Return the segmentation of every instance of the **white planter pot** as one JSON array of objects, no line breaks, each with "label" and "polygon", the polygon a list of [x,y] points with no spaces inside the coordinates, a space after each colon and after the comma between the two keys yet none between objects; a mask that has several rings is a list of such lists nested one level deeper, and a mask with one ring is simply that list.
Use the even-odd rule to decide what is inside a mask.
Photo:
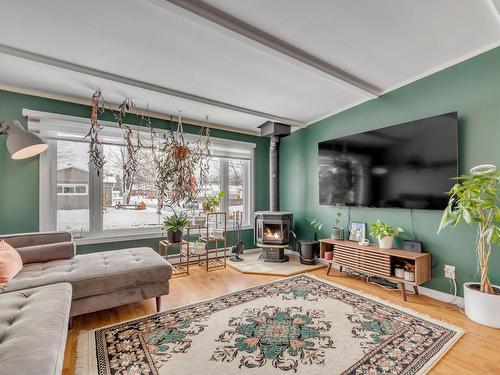
[{"label": "white planter pot", "polygon": [[379,247],[383,249],[391,249],[393,244],[394,236],[386,236],[382,238],[380,237],[378,237]]},{"label": "white planter pot", "polygon": [[[478,283],[469,282],[464,284],[464,295],[465,313],[470,319],[480,324],[495,328],[500,328],[500,295],[495,295],[483,293],[478,290],[472,289],[468,286],[474,284],[478,285]],[[496,288],[500,288],[500,287],[495,286]]]}]

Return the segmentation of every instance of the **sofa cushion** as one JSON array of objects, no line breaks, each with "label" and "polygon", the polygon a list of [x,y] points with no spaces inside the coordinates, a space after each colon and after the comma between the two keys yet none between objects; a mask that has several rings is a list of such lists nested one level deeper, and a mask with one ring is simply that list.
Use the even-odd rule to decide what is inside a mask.
[{"label": "sofa cushion", "polygon": [[0,374],[60,374],[62,370],[71,300],[71,284],[61,283],[52,285],[9,293],[0,295]]},{"label": "sofa cushion", "polygon": [[126,249],[78,255],[71,259],[56,260],[42,263],[33,263],[25,265],[22,271],[2,290],[6,292],[62,282],[70,282],[73,287],[73,299],[77,299],[111,292],[122,289],[163,282],[167,282],[172,273],[171,265],[151,248],[132,248]]},{"label": "sofa cushion", "polygon": [[16,276],[23,267],[23,263],[19,254],[15,249],[6,242],[2,240],[0,243],[0,288],[2,288],[10,282],[14,276]]}]

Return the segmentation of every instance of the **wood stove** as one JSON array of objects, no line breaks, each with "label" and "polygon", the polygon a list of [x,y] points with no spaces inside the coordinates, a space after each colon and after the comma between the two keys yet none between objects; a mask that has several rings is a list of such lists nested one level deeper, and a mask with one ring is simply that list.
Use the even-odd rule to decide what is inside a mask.
[{"label": "wood stove", "polygon": [[289,246],[291,239],[291,234],[293,218],[293,214],[289,212],[268,211],[264,212],[256,212],[254,217],[255,221],[255,243],[264,250],[259,258],[259,259],[266,262],[285,262],[289,260],[288,257],[284,253],[284,249]]}]

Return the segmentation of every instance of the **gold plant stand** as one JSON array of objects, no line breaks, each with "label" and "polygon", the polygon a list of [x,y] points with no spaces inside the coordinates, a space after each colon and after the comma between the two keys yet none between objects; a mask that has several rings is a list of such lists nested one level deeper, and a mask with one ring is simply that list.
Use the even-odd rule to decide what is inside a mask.
[{"label": "gold plant stand", "polygon": [[[164,254],[165,259],[168,260],[169,256],[173,257],[177,257],[179,259],[178,263],[172,264],[172,277],[187,276],[189,275],[190,252],[189,245],[189,241],[182,240],[181,242],[171,243],[167,240],[159,240],[159,254],[163,256],[162,249]],[[173,247],[179,247],[179,254],[169,254],[169,250]],[[183,250],[184,246],[186,249],[185,253]]]}]

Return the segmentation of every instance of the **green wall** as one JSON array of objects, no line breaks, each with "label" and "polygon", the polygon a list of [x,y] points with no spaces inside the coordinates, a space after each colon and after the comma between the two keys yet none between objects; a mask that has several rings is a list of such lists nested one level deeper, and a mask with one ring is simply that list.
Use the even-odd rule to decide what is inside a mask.
[{"label": "green wall", "polygon": [[[466,172],[474,165],[485,163],[494,163],[500,168],[500,47],[483,54],[355,107],[325,119],[282,139],[280,161],[280,209],[294,211],[295,229],[299,238],[311,237],[312,233],[305,219],[315,217],[327,223],[320,236],[329,237],[329,227],[334,224],[335,207],[319,205],[318,184],[318,142],[334,138],[454,111],[458,111],[459,121],[459,165],[460,173]],[[441,215],[440,211],[414,210],[414,224],[417,237],[432,254],[434,267],[431,281],[424,286],[450,293],[449,281],[443,277],[443,268],[446,263],[455,266],[460,295],[462,295],[462,283],[476,279],[476,262],[474,254],[475,233],[473,228],[462,225],[453,230],[445,230],[438,237],[436,233]],[[378,219],[402,227],[411,235],[411,224],[410,209],[397,209],[351,208],[351,220],[370,223]],[[494,283],[500,285],[500,249],[494,249],[496,253],[492,255],[490,275]],[[347,210],[344,210],[344,220],[346,225]]]},{"label": "green wall", "polygon": [[[12,160],[6,149],[6,136],[0,136],[0,234],[28,232],[38,231],[38,199],[38,157],[25,160]],[[26,119],[22,117],[22,108],[89,118],[90,114],[89,106],[16,93],[0,90],[0,121],[12,118],[17,119],[26,127]],[[269,206],[269,139],[256,136],[214,129],[210,132],[213,137],[256,143],[254,168],[255,182],[254,194],[255,210],[267,210]],[[149,239],[91,245],[78,246],[78,253],[117,249],[130,246],[151,246],[157,248],[159,239]],[[152,125],[157,128],[168,129],[176,125],[169,121],[152,118]],[[247,230],[242,233],[246,248],[253,248],[253,230]],[[199,133],[200,128],[193,125],[184,125],[184,131],[192,133]],[[127,123],[136,123],[134,116],[128,116]],[[108,113],[102,119],[113,121],[112,115]],[[232,244],[232,237],[227,243]]]}]

